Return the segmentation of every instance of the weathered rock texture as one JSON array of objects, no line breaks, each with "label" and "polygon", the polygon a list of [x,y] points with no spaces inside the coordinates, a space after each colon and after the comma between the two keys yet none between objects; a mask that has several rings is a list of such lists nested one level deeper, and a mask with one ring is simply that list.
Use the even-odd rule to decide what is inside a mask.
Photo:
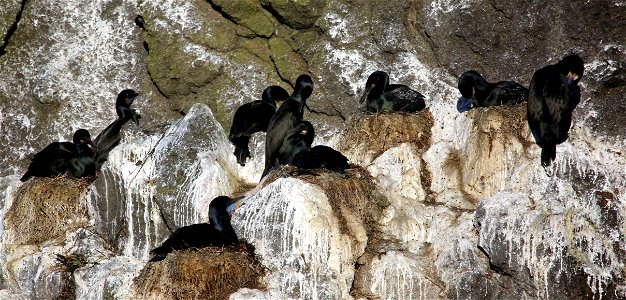
[{"label": "weathered rock texture", "polygon": [[[626,299],[626,213],[625,174],[626,6],[621,0],[540,2],[468,0],[360,1],[338,0],[155,0],[101,0],[91,1],[9,0],[0,7],[0,217],[0,299],[47,299],[72,294],[81,299],[129,299],[143,292],[132,281],[145,272],[148,252],[179,227],[208,220],[208,203],[218,195],[243,196],[231,221],[241,239],[255,246],[255,256],[266,271],[259,288],[237,289],[231,299],[353,299]],[[274,83],[291,90],[298,74],[310,73],[316,86],[304,116],[316,126],[315,142],[340,149],[355,166],[345,179],[328,171],[302,172],[289,167],[279,169],[257,186],[263,167],[264,133],[255,134],[251,141],[252,158],[244,168],[237,165],[226,136],[236,107],[259,98],[263,88]],[[581,102],[575,112],[569,140],[557,147],[557,161],[546,171],[539,164],[539,152],[527,128],[525,106],[477,109],[460,115],[456,110],[457,76],[469,69],[479,70],[489,81],[514,80],[527,86],[533,71],[570,53],[578,53],[585,62]],[[35,179],[25,184],[18,181],[33,154],[52,141],[67,140],[76,129],[85,128],[95,135],[116,117],[113,107],[116,94],[127,87],[142,93],[133,106],[143,115],[140,124],[126,124],[121,142],[92,183],[63,179]],[[364,114],[357,101],[368,75],[375,70],[388,71],[392,81],[410,85],[427,96],[427,110],[414,114]],[[191,265],[201,252],[192,249],[176,259],[182,264]],[[179,277],[163,281],[175,288]],[[63,267],[57,255],[67,258]]]}]

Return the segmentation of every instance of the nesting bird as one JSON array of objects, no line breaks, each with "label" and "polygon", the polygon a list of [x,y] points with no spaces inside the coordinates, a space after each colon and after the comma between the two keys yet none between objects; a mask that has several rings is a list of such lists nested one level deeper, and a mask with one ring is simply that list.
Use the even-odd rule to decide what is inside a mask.
[{"label": "nesting bird", "polygon": [[266,132],[270,121],[276,110],[278,104],[279,107],[289,96],[288,92],[280,86],[269,86],[263,92],[262,99],[241,105],[235,112],[229,135],[229,139],[235,147],[234,154],[239,164],[244,166],[247,158],[250,158],[249,145],[250,136],[257,132]]},{"label": "nesting bird", "polygon": [[389,84],[389,77],[387,73],[382,71],[374,71],[368,78],[364,92],[359,101],[362,104],[367,98],[366,105],[367,112],[407,112],[411,113],[419,111],[425,108],[425,97],[420,93],[412,89],[405,85],[399,84]]},{"label": "nesting bird", "polygon": [[234,202],[234,200],[226,196],[219,196],[211,201],[209,208],[209,217],[210,223],[203,223],[186,226],[180,228],[175,231],[164,241],[162,245],[150,251],[154,256],[149,260],[153,262],[163,260],[171,252],[175,250],[181,250],[191,248],[199,248],[211,246],[223,246],[237,244],[238,238],[231,224],[231,219],[229,209]]},{"label": "nesting bird", "polygon": [[314,132],[313,125],[308,121],[300,121],[295,127],[290,130],[284,139],[278,154],[278,163],[281,165],[291,164],[295,156],[299,153],[309,149],[314,139]]},{"label": "nesting bird", "polygon": [[33,176],[38,177],[52,177],[67,173],[77,178],[89,176],[95,176],[94,152],[89,145],[94,145],[88,131],[84,129],[79,129],[74,133],[72,142],[54,142],[45,147],[43,150],[34,155],[26,173],[21,177],[20,181],[25,182]]},{"label": "nesting bird", "polygon": [[573,111],[580,101],[580,90],[578,83],[584,74],[584,62],[578,55],[568,55],[556,64],[544,67],[534,72],[529,88],[529,96],[527,106],[527,115],[528,123],[537,144],[542,148],[541,155],[541,164],[545,167],[549,166],[556,156],[556,145],[562,143],[567,140]]},{"label": "nesting bird", "polygon": [[118,118],[104,129],[103,131],[98,134],[94,141],[97,148],[95,155],[96,168],[99,169],[107,158],[110,151],[118,145],[121,139],[120,132],[122,128],[127,122],[131,120],[138,124],[138,122],[141,117],[135,110],[130,108],[131,105],[135,99],[139,94],[131,89],[127,89],[120,92],[117,97],[115,106]]},{"label": "nesting bird", "polygon": [[312,169],[325,168],[343,175],[346,169],[350,168],[347,158],[339,152],[327,146],[319,145],[311,147],[315,135],[313,125],[307,121],[300,121],[289,133],[285,138],[282,146],[279,152],[279,161],[281,165],[286,164],[290,164],[301,169]]},{"label": "nesting bird", "polygon": [[278,158],[279,152],[285,138],[293,127],[303,119],[303,111],[306,104],[306,100],[311,96],[314,87],[314,83],[309,75],[300,75],[296,81],[296,85],[292,94],[276,111],[270,120],[266,134],[265,155],[265,167],[262,176],[263,179],[272,169],[280,165]]},{"label": "nesting bird", "polygon": [[511,81],[501,81],[494,83],[487,82],[477,71],[470,70],[462,74],[459,79],[458,88],[462,95],[457,102],[457,111],[462,112],[467,111],[473,107],[483,107],[503,105],[516,105],[527,101],[528,97],[528,89],[518,83]]}]

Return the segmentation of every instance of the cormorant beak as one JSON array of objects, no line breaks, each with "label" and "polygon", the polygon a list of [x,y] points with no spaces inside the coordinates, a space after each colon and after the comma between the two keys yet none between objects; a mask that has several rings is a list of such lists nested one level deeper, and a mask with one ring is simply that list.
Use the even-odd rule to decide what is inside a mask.
[{"label": "cormorant beak", "polygon": [[281,106],[285,101],[287,99],[279,99],[281,100],[277,100],[275,101],[277,108]]},{"label": "cormorant beak", "polygon": [[567,76],[567,80],[568,84],[571,84],[577,81],[575,80],[578,80],[579,76],[577,74],[570,71]]},{"label": "cormorant beak", "polygon": [[300,134],[302,135],[306,135],[308,132],[309,131],[305,129],[301,131]]},{"label": "cormorant beak", "polygon": [[98,149],[98,147],[94,144],[92,140],[86,140],[88,141],[82,140],[80,140],[82,144],[86,144],[90,145],[96,149]]},{"label": "cormorant beak", "polygon": [[376,84],[372,84],[368,86],[367,86],[362,95],[359,101],[359,103],[363,103],[367,96],[369,92],[375,85]]},{"label": "cormorant beak", "polygon": [[235,209],[235,206],[238,200],[236,200],[232,199],[234,200],[228,201],[226,207],[227,213],[231,216]]},{"label": "cormorant beak", "polygon": [[139,97],[139,93],[135,92],[133,92],[133,93],[127,96],[126,99],[126,104],[130,106],[134,101],[134,100],[138,95]]}]

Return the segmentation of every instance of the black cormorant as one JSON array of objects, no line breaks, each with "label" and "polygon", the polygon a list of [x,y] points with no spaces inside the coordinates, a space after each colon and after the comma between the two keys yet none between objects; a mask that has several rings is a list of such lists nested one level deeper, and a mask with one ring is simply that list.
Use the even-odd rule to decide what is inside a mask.
[{"label": "black cormorant", "polygon": [[262,99],[241,105],[235,112],[230,130],[229,139],[235,147],[234,154],[239,164],[244,166],[247,158],[251,157],[248,146],[250,138],[255,132],[265,132],[272,117],[276,110],[277,104],[279,105],[289,97],[288,91],[279,86],[269,86],[263,92]]},{"label": "black cormorant", "polygon": [[580,101],[580,91],[578,84],[584,73],[584,62],[578,55],[568,55],[556,64],[547,66],[536,71],[533,75],[529,88],[529,96],[527,106],[527,117],[529,125],[537,144],[542,148],[541,155],[541,164],[545,167],[549,166],[556,156],[556,145],[567,140],[573,111],[576,106]]},{"label": "black cormorant", "polygon": [[23,183],[33,176],[40,177],[51,177],[60,175],[66,172],[77,178],[95,175],[94,152],[88,145],[94,145],[88,131],[84,129],[78,129],[73,136],[73,142],[55,142],[50,144],[38,153],[34,155],[26,173],[20,179]]},{"label": "black cormorant", "polygon": [[518,83],[511,81],[502,81],[494,83],[489,83],[476,71],[471,70],[462,74],[459,79],[458,88],[462,95],[457,102],[457,110],[460,112],[468,111],[471,107],[482,107],[504,105],[516,105],[527,101],[528,97],[528,89]]},{"label": "black cormorant", "polygon": [[186,226],[177,229],[164,241],[162,245],[152,250],[153,257],[150,261],[158,261],[163,260],[171,251],[192,248],[200,248],[210,246],[223,246],[237,244],[238,238],[230,222],[231,218],[229,212],[229,208],[234,200],[226,196],[219,196],[211,201],[209,208],[209,217],[210,223],[203,223]]},{"label": "black cormorant", "polygon": [[285,138],[278,154],[278,162],[280,165],[291,164],[296,154],[310,149],[312,143],[314,138],[314,132],[313,125],[307,121],[301,121],[293,128],[289,132]]},{"label": "black cormorant", "polygon": [[297,79],[295,88],[291,96],[280,106],[272,117],[269,123],[266,135],[265,154],[265,167],[262,176],[262,178],[270,172],[275,167],[279,166],[278,155],[279,151],[282,146],[284,140],[288,133],[296,124],[302,120],[304,107],[305,107],[307,98],[312,94],[314,84],[310,76],[306,75],[300,75]]},{"label": "black cormorant", "polygon": [[364,92],[360,99],[361,104],[367,97],[366,106],[368,112],[408,112],[410,113],[419,111],[425,108],[425,97],[420,93],[412,89],[405,85],[397,84],[389,84],[389,77],[387,73],[382,71],[374,71],[368,78]]},{"label": "black cormorant", "polygon": [[345,174],[345,169],[350,168],[347,158],[339,152],[327,146],[319,145],[311,147],[315,135],[313,125],[307,121],[301,121],[295,128],[291,130],[288,136],[286,137],[280,150],[280,158],[282,158],[281,164],[290,164],[302,169],[311,169],[324,168],[341,174]]},{"label": "black cormorant", "polygon": [[137,125],[139,119],[141,117],[135,110],[130,108],[130,106],[139,94],[131,89],[126,89],[119,93],[116,102],[116,111],[119,117],[96,136],[94,143],[97,148],[95,156],[96,169],[99,169],[106,160],[110,151],[118,145],[121,139],[120,133],[121,129],[128,121],[133,120]]},{"label": "black cormorant", "polygon": [[118,118],[122,119],[127,118],[131,118],[138,125],[138,119],[142,117],[136,113],[136,111],[130,108],[134,100],[139,94],[130,88],[125,90],[121,91],[118,95],[115,106],[116,106],[116,111],[118,115]]}]

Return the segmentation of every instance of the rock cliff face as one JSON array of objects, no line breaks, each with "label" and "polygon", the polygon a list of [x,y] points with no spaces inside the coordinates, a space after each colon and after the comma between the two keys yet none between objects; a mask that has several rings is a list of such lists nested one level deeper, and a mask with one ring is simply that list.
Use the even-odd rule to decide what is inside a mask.
[{"label": "rock cliff face", "polygon": [[[0,9],[0,151],[0,299],[47,299],[51,298],[112,299],[174,298],[183,295],[211,295],[209,290],[193,291],[189,287],[208,278],[196,266],[215,265],[199,252],[181,252],[161,264],[146,265],[150,251],[178,227],[208,221],[208,203],[218,195],[243,195],[231,221],[239,237],[254,246],[254,253],[264,272],[258,285],[244,285],[229,298],[240,299],[626,299],[626,136],[626,97],[626,6],[621,0],[548,2],[463,0],[404,1],[294,0],[165,0],[145,1],[125,0],[69,1],[24,0],[6,2]],[[344,178],[326,170],[303,173],[285,166],[258,183],[263,167],[264,134],[255,134],[251,141],[251,158],[244,168],[236,164],[227,135],[235,108],[258,98],[266,86],[276,84],[291,90],[298,74],[311,74],[316,84],[305,115],[316,127],[315,143],[329,145],[345,154],[355,166]],[[539,164],[539,152],[527,126],[525,106],[477,109],[460,115],[456,110],[456,77],[468,69],[479,70],[489,81],[514,80],[527,86],[534,71],[571,53],[577,53],[586,61],[581,102],[576,110],[569,140],[558,146],[556,163],[546,171]],[[78,180],[64,177],[19,181],[33,154],[52,141],[69,139],[74,130],[86,127],[94,136],[114,119],[115,94],[128,87],[142,93],[133,106],[143,115],[139,125],[127,124],[123,137],[96,178]],[[406,83],[427,96],[427,110],[416,114],[365,115],[357,102],[368,75],[378,69],[389,72],[392,82]],[[197,270],[180,275],[176,266]]]}]

